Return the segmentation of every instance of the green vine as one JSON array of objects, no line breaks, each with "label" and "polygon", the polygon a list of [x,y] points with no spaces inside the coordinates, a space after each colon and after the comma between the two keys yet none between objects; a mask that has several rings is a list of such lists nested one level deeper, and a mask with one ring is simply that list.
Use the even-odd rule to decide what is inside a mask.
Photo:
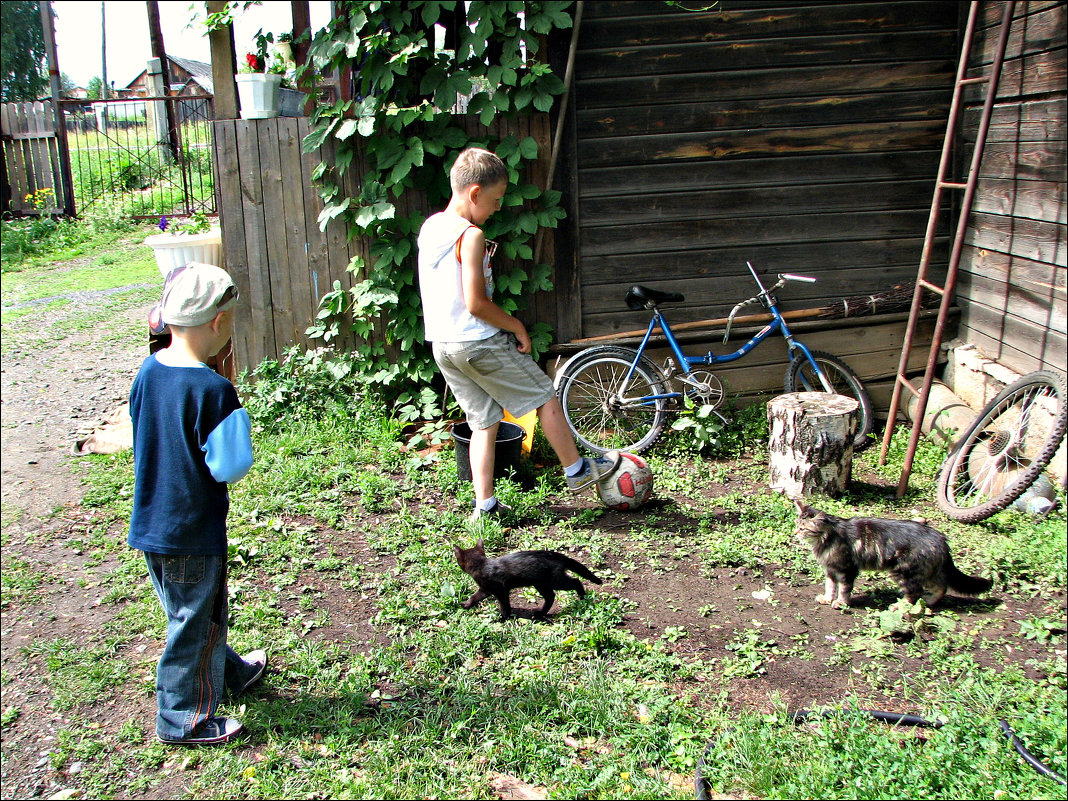
[{"label": "green vine", "polygon": [[[307,333],[328,341],[339,334],[349,314],[358,340],[358,363],[367,376],[399,396],[429,385],[437,370],[423,340],[422,316],[417,281],[415,238],[426,215],[444,208],[450,196],[448,169],[461,149],[475,145],[493,150],[509,167],[510,185],[500,211],[485,224],[486,237],[499,242],[505,268],[495,262],[496,302],[511,314],[522,310],[532,293],[552,288],[550,265],[532,264],[538,228],[554,228],[564,216],[560,193],[525,182],[526,165],[539,158],[538,143],[531,137],[469,135],[463,115],[476,115],[485,131],[499,117],[548,112],[564,84],[538,56],[550,30],[571,27],[570,2],[471,2],[465,15],[470,24],[453,24],[448,13],[464,14],[464,2],[339,2],[338,16],[311,39],[309,68],[318,76],[351,65],[355,99],[318,104],[303,147],[310,152],[333,140],[333,163],[322,162],[312,174],[324,203],[320,227],[339,219],[347,225],[350,239],[358,237],[367,243],[366,257],[355,256],[347,268],[361,278],[351,290],[343,290],[338,281],[322,300],[318,318]],[[452,50],[436,46],[435,23],[451,23],[458,39]],[[536,349],[544,350],[550,340],[549,327],[543,323],[530,328]],[[356,183],[348,173],[358,170],[359,186],[347,192],[345,187]],[[456,113],[457,101],[466,99],[466,112]],[[426,202],[404,202],[407,193]]]}]

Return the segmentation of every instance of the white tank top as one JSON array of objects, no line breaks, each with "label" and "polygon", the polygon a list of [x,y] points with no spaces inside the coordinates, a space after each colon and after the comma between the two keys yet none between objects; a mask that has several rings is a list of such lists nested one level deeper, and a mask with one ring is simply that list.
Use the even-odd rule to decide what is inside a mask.
[{"label": "white tank top", "polygon": [[[474,226],[470,221],[452,212],[444,211],[430,216],[421,227],[417,241],[419,279],[424,321],[425,340],[431,342],[465,342],[485,339],[498,333],[499,329],[475,317],[468,311],[463,295],[460,262],[456,254],[457,243],[466,230]],[[488,297],[493,298],[493,284],[488,253],[484,259],[482,268]]]}]

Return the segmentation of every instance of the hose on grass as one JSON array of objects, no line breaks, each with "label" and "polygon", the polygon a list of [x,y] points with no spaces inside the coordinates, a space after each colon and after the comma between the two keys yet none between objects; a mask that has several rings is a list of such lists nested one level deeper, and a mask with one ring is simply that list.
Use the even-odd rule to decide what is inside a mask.
[{"label": "hose on grass", "polygon": [[1068,781],[1038,760],[1031,754],[1027,750],[1008,724],[1003,718],[1000,722],[1000,727],[1005,736],[1024,760],[1028,764],[1038,773],[1060,783],[1062,785],[1068,785]]},{"label": "hose on grass", "polygon": [[[857,710],[876,720],[892,725],[901,725],[925,728],[940,728],[943,724],[939,721],[930,721],[914,715],[874,710]],[[1050,778],[1064,785],[1066,780],[1030,754],[1005,720],[1001,720],[1000,725],[1002,732],[1025,761],[1040,774]],[[709,742],[697,764],[695,780],[696,798],[700,801],[708,801],[711,788],[710,782],[704,777],[704,769],[712,748],[717,744],[718,738]],[[791,722],[796,725],[814,717],[826,718],[843,714],[843,712],[830,710],[819,712],[802,709],[791,714]]]}]

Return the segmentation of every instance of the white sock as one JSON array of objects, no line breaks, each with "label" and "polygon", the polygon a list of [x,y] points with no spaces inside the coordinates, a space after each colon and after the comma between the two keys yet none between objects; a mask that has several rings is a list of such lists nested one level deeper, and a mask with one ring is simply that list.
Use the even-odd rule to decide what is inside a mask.
[{"label": "white sock", "polygon": [[565,475],[569,477],[573,477],[581,473],[585,466],[585,459],[580,457],[578,461],[569,466],[565,467]]},{"label": "white sock", "polygon": [[497,504],[497,500],[495,496],[491,496],[491,497],[482,501],[477,504],[478,508],[483,511],[490,511]]}]

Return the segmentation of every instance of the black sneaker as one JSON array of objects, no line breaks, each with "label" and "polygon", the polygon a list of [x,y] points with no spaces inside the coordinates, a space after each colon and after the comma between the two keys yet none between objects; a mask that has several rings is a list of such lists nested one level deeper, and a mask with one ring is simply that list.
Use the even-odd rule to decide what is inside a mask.
[{"label": "black sneaker", "polygon": [[243,724],[238,720],[231,718],[211,717],[198,727],[192,735],[182,738],[170,738],[156,734],[159,741],[167,745],[200,746],[219,745],[227,743],[241,736],[245,731]]},{"label": "black sneaker", "polygon": [[620,452],[616,450],[610,450],[601,457],[595,458],[584,458],[584,466],[581,472],[574,476],[565,476],[568,487],[572,492],[578,492],[611,475],[619,465],[621,459]]},{"label": "black sneaker", "polygon": [[498,500],[492,508],[488,510],[482,510],[476,506],[469,518],[469,522],[474,523],[480,520],[489,518],[498,519],[503,515],[512,511],[512,507],[505,504]]},{"label": "black sneaker", "polygon": [[232,695],[241,695],[261,680],[266,670],[268,659],[266,651],[261,649],[257,649],[241,657],[246,663],[258,666],[256,672],[239,688]]}]

